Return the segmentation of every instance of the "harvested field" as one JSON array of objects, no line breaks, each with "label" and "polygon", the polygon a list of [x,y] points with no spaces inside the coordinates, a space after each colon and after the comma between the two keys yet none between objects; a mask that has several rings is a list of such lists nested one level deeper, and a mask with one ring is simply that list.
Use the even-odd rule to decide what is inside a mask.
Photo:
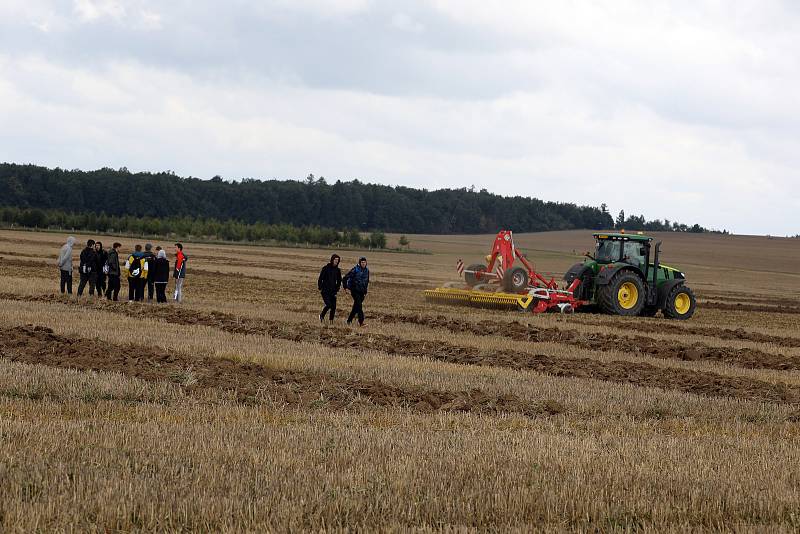
[{"label": "harvested field", "polygon": [[[755,530],[796,531],[800,526],[800,326],[800,279],[791,268],[800,258],[798,240],[764,240],[758,263],[750,263],[737,246],[740,238],[750,252],[761,240],[731,236],[662,235],[666,261],[682,267],[700,299],[696,316],[688,322],[582,314],[541,316],[426,303],[419,290],[453,279],[455,259],[484,255],[487,236],[409,236],[415,246],[433,254],[368,253],[372,273],[365,329],[343,325],[350,298],[340,293],[337,323],[319,325],[316,276],[330,251],[186,243],[190,264],[184,304],[118,303],[58,295],[54,259],[64,235],[0,231],[0,530],[293,530],[348,529],[404,531],[418,529],[538,530]],[[519,235],[520,243],[543,271],[563,272],[587,246],[585,232]],[[731,267],[731,283],[707,260],[711,258]],[[360,253],[340,251],[347,268]],[[129,251],[134,241],[119,239]]]}]

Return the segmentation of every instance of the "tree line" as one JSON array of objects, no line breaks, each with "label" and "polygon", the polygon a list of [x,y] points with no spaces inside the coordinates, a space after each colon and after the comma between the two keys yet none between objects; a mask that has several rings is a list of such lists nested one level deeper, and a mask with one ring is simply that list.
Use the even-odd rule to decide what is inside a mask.
[{"label": "tree line", "polygon": [[44,210],[36,208],[0,207],[0,224],[6,227],[19,227],[45,229],[76,230],[93,233],[145,236],[165,236],[187,239],[256,242],[271,242],[325,246],[341,246],[384,249],[387,245],[387,239],[383,231],[374,231],[366,235],[355,229],[340,231],[334,229],[312,225],[296,226],[285,224],[244,223],[230,219],[225,221],[187,217],[142,217],[127,215],[120,216],[103,213],[69,213],[57,210]]},{"label": "tree line", "polygon": [[505,197],[472,188],[430,190],[364,183],[358,181],[329,183],[310,174],[305,181],[244,179],[240,181],[227,181],[218,176],[208,180],[191,177],[180,177],[171,172],[151,173],[131,173],[126,168],[85,171],[5,163],[0,165],[0,205],[61,211],[65,213],[104,213],[108,216],[131,216],[155,219],[189,217],[222,221],[234,220],[246,225],[272,225],[287,224],[298,227],[353,228],[361,231],[380,230],[387,232],[444,234],[461,233],[493,233],[504,227],[520,233],[556,230],[614,228],[615,220],[604,207],[581,206],[570,203],[550,202],[523,196]]}]

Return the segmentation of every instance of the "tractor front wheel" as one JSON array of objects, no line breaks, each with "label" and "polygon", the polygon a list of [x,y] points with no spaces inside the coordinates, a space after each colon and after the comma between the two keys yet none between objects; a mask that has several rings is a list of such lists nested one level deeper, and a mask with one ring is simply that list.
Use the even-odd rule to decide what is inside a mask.
[{"label": "tractor front wheel", "polygon": [[482,264],[471,264],[464,273],[465,281],[469,287],[473,287],[480,283],[486,282],[486,278],[481,273],[486,273],[486,266]]},{"label": "tractor front wheel", "polygon": [[516,293],[526,290],[528,286],[529,276],[527,270],[521,267],[516,267],[505,274],[503,281],[504,289],[509,292]]},{"label": "tractor front wheel", "polygon": [[694,293],[690,288],[680,284],[669,292],[671,293],[667,296],[663,311],[663,314],[666,318],[684,320],[691,318],[696,308],[696,299]]},{"label": "tractor front wheel", "polygon": [[602,311],[608,314],[627,316],[639,316],[645,304],[645,294],[644,285],[640,277],[629,271],[622,271],[614,276],[607,285],[598,287],[597,294],[598,303]]}]

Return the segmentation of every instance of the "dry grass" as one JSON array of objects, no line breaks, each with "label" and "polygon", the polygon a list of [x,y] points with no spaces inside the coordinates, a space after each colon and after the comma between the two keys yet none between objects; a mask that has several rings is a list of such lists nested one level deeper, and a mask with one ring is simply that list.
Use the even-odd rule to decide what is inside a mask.
[{"label": "dry grass", "polygon": [[[686,323],[589,315],[533,317],[514,313],[430,305],[421,299],[419,289],[450,279],[456,257],[481,257],[487,237],[410,236],[414,247],[431,249],[432,255],[370,253],[374,282],[367,302],[368,330],[318,326],[315,276],[328,252],[313,250],[186,244],[191,264],[184,306],[110,305],[52,297],[58,281],[53,261],[63,235],[2,231],[0,238],[0,359],[0,531],[195,530],[436,530],[440,529],[539,530],[752,530],[795,531],[800,528],[800,413],[800,373],[792,362],[800,357],[800,314],[737,311],[735,304],[765,305],[780,297],[788,307],[800,293],[795,267],[800,257],[796,241],[736,237],[664,235],[666,260],[683,267],[702,301],[695,319]],[[592,241],[584,232],[521,235],[516,238],[543,270],[564,271]],[[11,334],[27,324],[51,328],[54,351]],[[691,355],[683,359],[638,350],[644,343]],[[540,333],[521,341],[520,331]],[[706,300],[724,307],[702,309]],[[348,264],[358,253],[344,253]]]}]

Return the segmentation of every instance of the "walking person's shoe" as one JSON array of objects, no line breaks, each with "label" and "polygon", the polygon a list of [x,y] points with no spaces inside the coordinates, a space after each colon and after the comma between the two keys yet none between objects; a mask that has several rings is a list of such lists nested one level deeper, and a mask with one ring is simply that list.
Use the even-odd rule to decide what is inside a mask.
[{"label": "walking person's shoe", "polygon": [[321,324],[324,324],[324,316],[321,312],[319,315],[319,320]]}]

